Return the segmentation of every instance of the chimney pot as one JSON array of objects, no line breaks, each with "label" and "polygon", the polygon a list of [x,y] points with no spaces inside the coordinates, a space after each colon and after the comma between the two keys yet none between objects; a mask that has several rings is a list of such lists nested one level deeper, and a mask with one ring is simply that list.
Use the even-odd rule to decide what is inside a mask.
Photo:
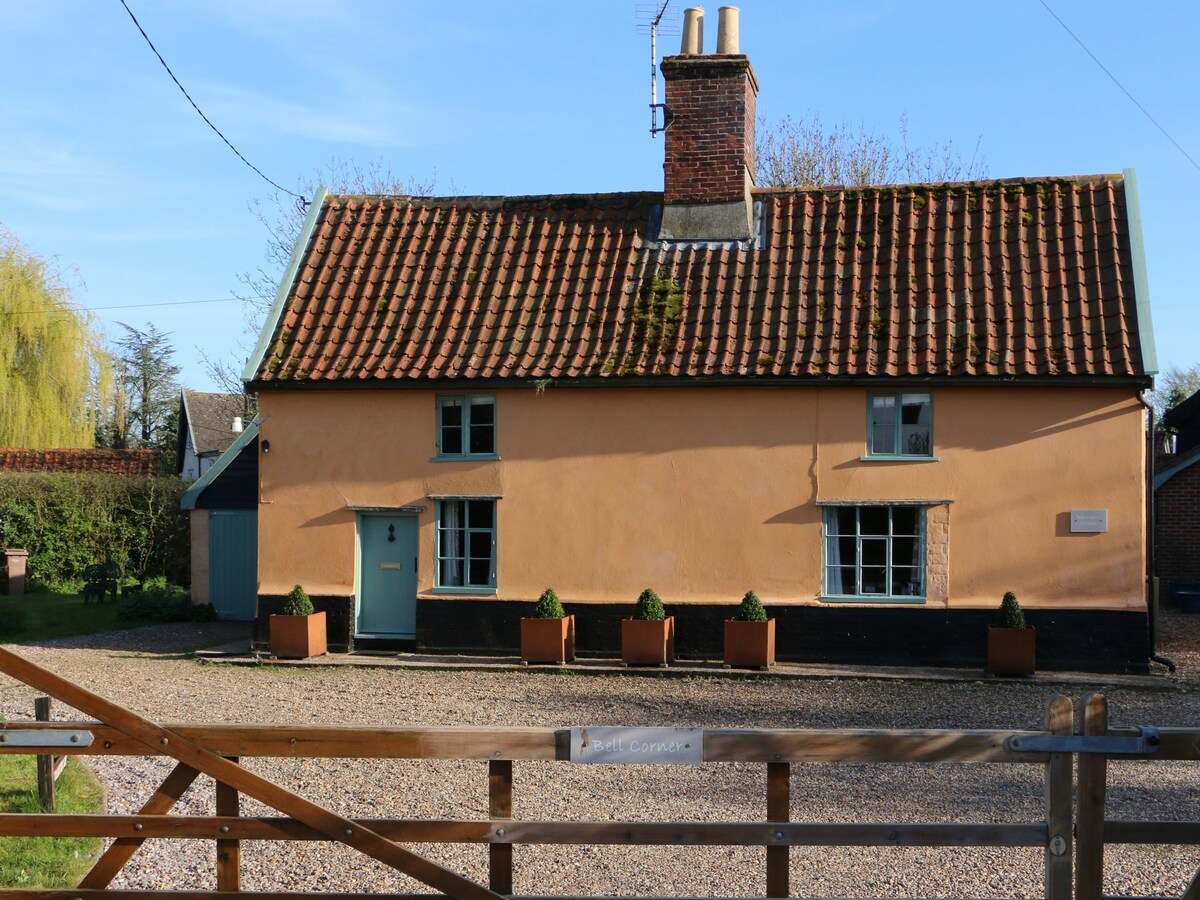
[{"label": "chimney pot", "polygon": [[704,11],[702,7],[692,7],[684,10],[684,19],[681,48],[681,55],[703,55],[703,25]]},{"label": "chimney pot", "polygon": [[739,8],[734,6],[721,6],[718,13],[717,55],[732,55],[739,54]]}]

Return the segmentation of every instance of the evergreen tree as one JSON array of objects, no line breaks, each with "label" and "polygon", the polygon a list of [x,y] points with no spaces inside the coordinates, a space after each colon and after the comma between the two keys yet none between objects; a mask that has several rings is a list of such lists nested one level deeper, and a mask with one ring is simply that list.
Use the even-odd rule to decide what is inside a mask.
[{"label": "evergreen tree", "polygon": [[156,448],[166,451],[172,447],[176,436],[179,387],[177,379],[181,369],[173,363],[174,349],[167,335],[150,322],[143,330],[119,322],[126,334],[117,342],[118,354],[114,362],[125,415],[125,424],[116,424],[113,429],[113,445],[141,448]]}]

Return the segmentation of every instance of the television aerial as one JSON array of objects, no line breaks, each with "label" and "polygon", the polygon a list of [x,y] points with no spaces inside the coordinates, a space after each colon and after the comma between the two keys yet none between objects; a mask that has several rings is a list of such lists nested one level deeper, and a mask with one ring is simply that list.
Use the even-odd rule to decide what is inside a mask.
[{"label": "television aerial", "polygon": [[[670,126],[673,117],[665,105],[657,103],[657,42],[659,35],[680,35],[680,30],[678,9],[672,7],[671,0],[656,0],[656,2],[640,3],[636,4],[636,13],[638,21],[638,33],[650,35],[650,69],[651,99],[650,103],[651,119],[650,133],[653,138]],[[662,110],[662,125],[659,124],[659,110]]]}]

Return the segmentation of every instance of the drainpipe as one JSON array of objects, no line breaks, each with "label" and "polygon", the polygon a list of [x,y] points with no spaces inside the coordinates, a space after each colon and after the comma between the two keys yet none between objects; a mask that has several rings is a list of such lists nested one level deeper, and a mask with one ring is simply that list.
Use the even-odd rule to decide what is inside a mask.
[{"label": "drainpipe", "polygon": [[1149,659],[1166,667],[1169,673],[1173,673],[1177,670],[1173,661],[1157,654],[1157,626],[1158,612],[1157,595],[1154,589],[1154,554],[1155,508],[1153,480],[1157,455],[1156,450],[1156,418],[1154,409],[1145,396],[1145,391],[1140,391],[1137,396],[1139,401],[1148,412],[1146,483],[1147,550],[1146,587],[1150,654]]}]

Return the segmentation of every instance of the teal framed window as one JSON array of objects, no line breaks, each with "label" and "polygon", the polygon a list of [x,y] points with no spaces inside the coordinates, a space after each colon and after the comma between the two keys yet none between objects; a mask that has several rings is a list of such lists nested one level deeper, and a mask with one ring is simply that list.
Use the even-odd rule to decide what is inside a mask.
[{"label": "teal framed window", "polygon": [[910,505],[864,505],[860,506],[828,506],[824,512],[824,594],[826,599],[863,600],[886,602],[923,602],[925,593],[925,507]]},{"label": "teal framed window", "polygon": [[469,592],[494,590],[496,586],[496,501],[491,499],[443,499],[436,502],[436,546],[435,587],[442,590]]},{"label": "teal framed window", "polygon": [[438,458],[496,457],[496,401],[494,395],[473,394],[469,395],[440,395],[437,399],[437,412]]},{"label": "teal framed window", "polygon": [[932,428],[933,422],[933,407],[931,394],[915,392],[890,392],[886,393],[869,393],[868,398],[868,421],[867,444],[868,456],[929,458],[933,456]]}]

